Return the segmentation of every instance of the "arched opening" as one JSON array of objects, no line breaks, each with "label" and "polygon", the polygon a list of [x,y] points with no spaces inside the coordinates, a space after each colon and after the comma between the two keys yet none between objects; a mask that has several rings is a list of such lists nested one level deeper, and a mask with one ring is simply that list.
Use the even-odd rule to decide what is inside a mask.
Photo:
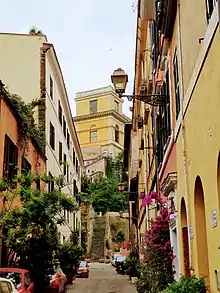
[{"label": "arched opening", "polygon": [[96,126],[92,125],[94,126],[91,126],[90,131],[90,143],[96,142],[97,140],[97,130]]},{"label": "arched opening", "polygon": [[188,228],[188,224],[187,217],[186,206],[184,198],[182,198],[181,203],[181,219],[182,237],[183,248],[184,266],[184,273],[186,276],[190,276],[190,270],[189,253],[189,245]]},{"label": "arched opening", "polygon": [[205,208],[204,195],[202,183],[201,179],[198,175],[195,182],[194,196],[195,220],[196,241],[197,247],[198,269],[198,275],[206,277],[206,282],[209,283],[209,271],[208,250],[207,240],[206,221]]},{"label": "arched opening", "polygon": [[118,144],[119,142],[119,128],[117,124],[115,127],[115,140]]}]

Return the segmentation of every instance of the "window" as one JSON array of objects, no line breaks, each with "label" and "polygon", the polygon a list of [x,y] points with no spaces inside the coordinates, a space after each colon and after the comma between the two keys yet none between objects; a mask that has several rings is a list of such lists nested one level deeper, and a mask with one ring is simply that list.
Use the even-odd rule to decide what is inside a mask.
[{"label": "window", "polygon": [[75,163],[76,173],[78,170],[78,159],[76,157],[76,165]]},{"label": "window", "polygon": [[119,112],[119,101],[118,103],[115,99],[114,104],[114,110],[118,112]]},{"label": "window", "polygon": [[51,122],[50,123],[50,145],[53,150],[55,150],[55,129]]},{"label": "window", "polygon": [[67,129],[67,141],[68,149],[70,149],[70,135]]},{"label": "window", "polygon": [[63,130],[64,136],[66,139],[66,122],[64,116],[63,117]]},{"label": "window", "polygon": [[75,155],[75,151],[73,147],[73,155],[72,159],[74,166],[75,164],[75,160],[76,156]]},{"label": "window", "polygon": [[53,192],[54,190],[54,179],[51,173],[49,172],[48,176],[49,174],[48,192]]},{"label": "window", "polygon": [[97,100],[94,100],[90,101],[90,114],[98,113],[97,112]]},{"label": "window", "polygon": [[176,112],[176,120],[178,117],[178,115],[180,111],[180,93],[179,84],[179,80],[178,65],[177,52],[175,52],[173,63],[173,70],[174,78],[175,92],[175,96]]},{"label": "window", "polygon": [[97,130],[96,129],[92,129],[91,131],[90,129],[90,141],[91,143],[96,142],[97,142]]},{"label": "window", "polygon": [[21,173],[24,174],[28,174],[31,170],[31,165],[27,159],[23,156],[22,157],[22,162]]},{"label": "window", "polygon": [[76,195],[76,180],[74,178],[73,185],[73,194],[75,198]]},{"label": "window", "polygon": [[67,163],[67,168],[66,166],[67,172],[67,182],[69,182],[69,165]]},{"label": "window", "polygon": [[50,96],[53,101],[53,81],[51,77],[50,78]]},{"label": "window", "polygon": [[58,104],[58,112],[59,120],[62,127],[62,109],[61,104],[59,99]]},{"label": "window", "polygon": [[163,157],[165,152],[165,148],[169,137],[171,132],[171,128],[170,109],[170,105],[169,84],[169,72],[167,72],[166,77],[166,79],[162,86],[161,90],[161,94],[164,95],[164,106],[159,108],[159,113],[156,117],[156,129],[157,143],[156,141],[157,147],[157,166],[158,168],[161,162],[162,164]]},{"label": "window", "polygon": [[208,22],[211,17],[214,9],[217,3],[217,0],[206,0],[207,17],[207,20]]},{"label": "window", "polygon": [[18,149],[11,139],[6,135],[5,136],[4,154],[3,169],[3,176],[5,180],[11,183],[17,174],[17,168],[18,158]]},{"label": "window", "polygon": [[62,161],[62,144],[63,143],[59,142],[59,163],[63,162]]},{"label": "window", "polygon": [[117,125],[115,127],[115,142],[119,143],[119,129]]},{"label": "window", "polygon": [[67,159],[66,154],[64,154],[64,158],[63,163],[64,161],[63,170],[65,176],[67,173]]}]

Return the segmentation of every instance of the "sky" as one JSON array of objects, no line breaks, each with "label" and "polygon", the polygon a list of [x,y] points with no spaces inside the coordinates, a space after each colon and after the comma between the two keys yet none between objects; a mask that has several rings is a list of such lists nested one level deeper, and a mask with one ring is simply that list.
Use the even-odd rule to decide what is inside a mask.
[{"label": "sky", "polygon": [[[40,0],[36,1],[24,0],[1,0],[0,15],[0,32],[28,33],[29,29],[34,26],[43,31],[47,36],[49,42],[54,44],[63,74],[73,114],[75,114],[75,109],[74,100],[76,92],[102,87],[111,84],[110,76],[117,67],[123,68],[129,77],[129,81],[126,92],[130,95],[133,91],[134,66],[136,23],[136,12],[133,6],[133,0],[57,0]],[[124,114],[131,116],[130,110],[131,102],[125,100],[124,105]]]}]

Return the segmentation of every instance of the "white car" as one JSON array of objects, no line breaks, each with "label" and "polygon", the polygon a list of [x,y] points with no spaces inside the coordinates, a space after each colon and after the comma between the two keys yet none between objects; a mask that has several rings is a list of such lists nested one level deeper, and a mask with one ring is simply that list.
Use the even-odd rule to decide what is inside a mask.
[{"label": "white car", "polygon": [[8,279],[2,278],[0,278],[0,292],[5,293],[18,293],[18,292],[15,288],[15,287],[12,282]]},{"label": "white car", "polygon": [[113,265],[115,268],[115,262],[117,259],[117,257],[122,256],[120,253],[119,253],[112,255],[111,260],[112,267]]}]

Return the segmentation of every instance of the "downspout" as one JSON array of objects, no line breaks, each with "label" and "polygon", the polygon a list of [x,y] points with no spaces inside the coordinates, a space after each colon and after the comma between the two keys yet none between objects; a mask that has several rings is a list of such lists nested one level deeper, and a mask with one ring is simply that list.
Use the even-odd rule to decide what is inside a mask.
[{"label": "downspout", "polygon": [[178,0],[177,4],[177,8],[178,28],[178,37],[179,35],[178,42],[178,47],[180,62],[181,82],[180,84],[181,88],[181,107],[180,111],[181,117],[181,125],[182,145],[182,149],[184,168],[184,179],[185,195],[187,203],[187,213],[188,235],[189,255],[190,266],[192,266],[192,255],[191,248],[190,233],[189,229],[190,217],[189,219],[190,213],[189,192],[188,170],[187,156],[186,141],[185,125],[184,114],[184,91],[183,76],[183,72],[182,49],[181,35],[180,12],[180,0]]}]

